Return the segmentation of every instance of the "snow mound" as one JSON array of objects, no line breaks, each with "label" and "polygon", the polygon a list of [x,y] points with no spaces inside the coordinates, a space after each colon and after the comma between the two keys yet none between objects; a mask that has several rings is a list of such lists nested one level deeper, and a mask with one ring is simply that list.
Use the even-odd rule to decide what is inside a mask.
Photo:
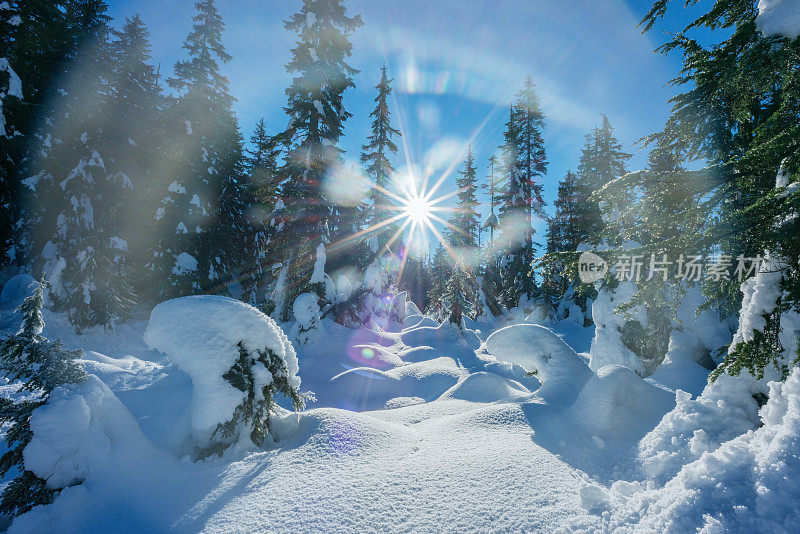
[{"label": "snow mound", "polygon": [[[694,461],[682,467],[678,473],[662,487],[655,487],[626,496],[616,495],[619,504],[612,513],[604,516],[604,530],[619,532],[792,532],[800,520],[800,509],[795,505],[800,490],[800,369],[795,369],[785,383],[771,381],[769,400],[760,412],[761,427],[724,442],[715,450],[706,452]],[[717,426],[730,424],[723,416],[716,421]]]},{"label": "snow mound", "polygon": [[442,357],[427,361],[410,364],[385,371],[367,367],[361,367],[347,370],[331,379],[331,386],[342,392],[341,397],[347,401],[342,407],[358,411],[382,409],[391,399],[402,397],[417,397],[429,401],[435,400],[455,384],[465,374],[450,357]]},{"label": "snow mound", "polygon": [[462,330],[450,323],[445,323],[439,324],[434,321],[434,325],[428,326],[428,320],[433,321],[430,317],[425,320],[420,322],[420,326],[402,330],[401,339],[406,346],[430,346],[435,348],[442,347],[452,348],[454,346],[459,346],[467,348],[471,350],[476,350],[480,347],[481,341],[473,330],[465,329]]},{"label": "snow mound", "polygon": [[21,304],[24,299],[33,293],[33,289],[31,286],[38,283],[32,276],[23,273],[13,276],[3,285],[2,292],[0,292],[0,302],[7,303],[13,306]]},{"label": "snow mound", "polygon": [[676,330],[671,333],[667,355],[662,363],[649,378],[658,383],[675,391],[681,389],[695,396],[700,395],[706,385],[709,371],[698,363],[691,355],[697,354],[698,347],[696,337],[690,332]]},{"label": "snow mound", "polygon": [[280,327],[270,318],[255,308],[237,300],[219,296],[191,296],[171,300],[160,304],[153,309],[144,337],[145,342],[151,347],[162,352],[193,380],[193,388],[190,408],[193,436],[198,444],[205,444],[216,426],[230,419],[234,410],[244,399],[245,392],[235,388],[222,377],[234,364],[240,356],[239,343],[250,353],[269,350],[284,360],[288,373],[287,380],[292,387],[299,388],[298,361],[292,345]]},{"label": "snow mound", "polygon": [[576,418],[592,433],[605,438],[611,437],[620,438],[630,430],[635,432],[643,428],[652,428],[674,405],[674,397],[671,393],[644,380],[629,368],[619,365],[611,365],[602,368],[590,378],[579,394],[572,408]]},{"label": "snow mound", "polygon": [[149,450],[149,444],[140,431],[133,417],[105,384],[92,374],[83,382],[57,388],[51,393],[47,404],[35,410],[29,424],[34,437],[23,452],[25,468],[46,481],[49,488],[59,489],[83,482],[91,475],[92,470],[106,461],[114,448],[139,447],[143,450]]},{"label": "snow mound", "polygon": [[519,324],[503,328],[490,335],[486,342],[486,350],[499,360],[517,364],[529,371],[537,371],[537,377],[544,385],[537,391],[547,401],[570,403],[593,374],[581,357],[566,343],[548,328],[539,325]]},{"label": "snow mound", "polygon": [[431,327],[436,328],[439,324],[435,320],[429,317],[420,315],[407,315],[406,319],[402,323],[402,327],[405,329],[411,329],[419,327]]},{"label": "snow mound", "polygon": [[490,402],[522,398],[530,394],[526,388],[517,382],[486,372],[478,372],[469,375],[461,380],[442,395],[442,398],[450,398],[464,400],[472,402]]},{"label": "snow mound", "polygon": [[84,358],[78,361],[87,373],[93,374],[99,378],[115,392],[125,391],[142,387],[148,386],[163,367],[155,362],[146,361],[132,356],[126,356],[122,358],[113,358],[94,351],[84,351]]},{"label": "snow mound", "polygon": [[414,302],[410,300],[406,300],[405,305],[405,310],[406,318],[413,315],[418,316],[422,314],[418,307]]},{"label": "snow mound", "polygon": [[756,19],[757,28],[766,36],[778,34],[793,39],[800,35],[800,0],[759,0],[758,5],[758,15]]}]

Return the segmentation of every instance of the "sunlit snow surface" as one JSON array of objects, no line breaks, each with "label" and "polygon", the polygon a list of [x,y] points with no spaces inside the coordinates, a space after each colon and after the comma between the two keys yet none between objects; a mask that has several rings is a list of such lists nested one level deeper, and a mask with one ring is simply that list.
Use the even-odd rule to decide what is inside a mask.
[{"label": "sunlit snow surface", "polygon": [[[566,321],[538,326],[520,324],[527,314],[519,312],[500,322],[469,322],[466,334],[415,315],[380,329],[349,329],[323,319],[324,336],[297,349],[302,389],[315,391],[318,401],[299,415],[287,412],[272,422],[278,441],[262,451],[251,446],[230,449],[224,457],[193,464],[186,456],[190,451],[192,382],[178,367],[142,343],[143,321],[122,325],[113,333],[96,330],[75,337],[62,316],[46,313],[46,335],[86,349],[85,369],[99,378],[75,388],[72,398],[82,399],[42,413],[40,423],[58,427],[57,420],[67,420],[83,431],[52,434],[40,429],[41,452],[31,459],[37,468],[53,470],[54,452],[72,460],[56,471],[63,479],[80,478],[85,483],[66,488],[53,505],[36,509],[14,521],[11,532],[48,532],[413,531],[527,531],[636,529],[640,525],[668,531],[719,523],[727,528],[788,516],[787,510],[772,507],[770,494],[785,499],[798,494],[793,485],[780,485],[779,477],[796,472],[798,390],[794,378],[778,392],[762,417],[765,424],[753,437],[736,437],[760,424],[756,407],[731,404],[739,396],[723,385],[697,399],[681,392],[676,410],[674,391],[616,364],[591,372],[588,351],[594,329]],[[0,327],[13,331],[16,319],[3,301]],[[739,504],[758,510],[736,522],[732,506]],[[702,479],[705,475],[731,489],[718,496]],[[198,312],[186,317],[201,329],[209,327]],[[525,375],[531,364],[551,391],[541,389],[539,379]],[[744,451],[741,462],[725,455],[733,449]],[[740,467],[757,478],[736,480]],[[568,374],[547,367],[557,363],[573,370]],[[709,430],[706,436],[697,433],[699,423]],[[703,516],[706,509],[716,513],[710,520]],[[494,342],[483,343],[493,331]]]}]

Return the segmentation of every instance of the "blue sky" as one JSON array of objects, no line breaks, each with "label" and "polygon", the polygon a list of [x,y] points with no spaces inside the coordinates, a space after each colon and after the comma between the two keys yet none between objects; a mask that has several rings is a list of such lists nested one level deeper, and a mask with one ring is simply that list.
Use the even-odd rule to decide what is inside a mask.
[{"label": "blue sky", "polygon": [[[380,65],[386,64],[395,80],[394,118],[405,134],[407,154],[398,154],[397,168],[409,161],[421,168],[436,168],[434,178],[454,159],[463,159],[463,146],[471,138],[481,178],[487,175],[487,159],[499,146],[508,104],[528,73],[539,88],[548,124],[544,134],[550,166],[543,181],[548,204],[554,199],[558,181],[568,168],[575,170],[585,134],[605,114],[609,117],[621,142],[632,153],[635,140],[662,127],[668,114],[670,90],[664,84],[680,70],[679,56],[663,58],[653,52],[664,35],[661,30],[679,30],[688,18],[683,9],[671,14],[660,28],[643,36],[636,26],[651,2],[612,0],[497,0],[489,1],[467,0],[344,0],[350,14],[361,13],[365,25],[353,35],[354,49],[350,64],[359,70],[355,89],[346,93],[345,106],[355,116],[347,123],[342,144],[347,158],[356,161],[365,139]],[[223,66],[237,101],[235,107],[245,137],[249,137],[258,118],[263,116],[272,132],[286,127],[284,90],[291,78],[284,70],[295,37],[283,29],[283,20],[300,7],[300,0],[218,0],[218,7],[227,26],[223,41],[234,60]],[[110,0],[110,14],[117,24],[137,11],[151,30],[154,60],[160,62],[162,74],[171,75],[174,61],[184,56],[180,46],[190,30],[194,6],[191,0]],[[643,165],[647,154],[639,151],[630,162],[633,169]],[[448,178],[441,191],[452,190],[454,178]],[[545,225],[539,222],[535,226],[541,240]]]}]

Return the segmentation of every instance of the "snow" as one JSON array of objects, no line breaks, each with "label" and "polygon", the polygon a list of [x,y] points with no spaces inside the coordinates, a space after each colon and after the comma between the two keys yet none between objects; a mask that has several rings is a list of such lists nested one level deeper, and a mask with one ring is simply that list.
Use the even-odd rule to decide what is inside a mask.
[{"label": "snow", "polygon": [[[590,352],[591,356],[590,363],[592,370],[597,371],[607,365],[623,365],[632,369],[640,375],[644,373],[644,366],[640,358],[622,343],[620,330],[629,318],[624,314],[615,314],[615,308],[625,303],[636,293],[637,289],[635,282],[631,281],[620,282],[614,290],[603,288],[598,291],[598,296],[592,304],[592,315],[595,325],[595,335],[592,341]],[[632,319],[639,320],[643,325],[647,322],[645,313],[641,305],[631,310]]]},{"label": "snow", "polygon": [[[6,72],[8,75],[8,86],[5,91],[0,92],[0,137],[7,136],[8,134],[5,129],[6,121],[3,111],[3,101],[8,96],[14,96],[21,99],[23,98],[21,80],[12,68],[7,58],[0,57],[0,72]],[[14,21],[15,19],[19,20],[18,15],[8,20],[8,23],[15,26]]]},{"label": "snow", "polygon": [[173,274],[178,275],[185,275],[193,272],[197,270],[198,264],[197,259],[185,252],[181,252],[176,258],[172,271]]},{"label": "snow", "polygon": [[775,35],[780,35],[793,39],[800,35],[800,0],[759,0],[758,5],[758,14],[756,18],[756,23],[759,30],[766,36]]},{"label": "snow", "polygon": [[572,408],[574,414],[592,434],[607,439],[614,438],[618,439],[627,431],[634,433],[643,423],[651,428],[659,421],[663,414],[669,411],[675,404],[674,395],[669,391],[644,380],[629,368],[619,365],[609,365],[602,368],[590,378],[580,392]]},{"label": "snow", "polygon": [[127,241],[117,236],[113,236],[109,239],[111,247],[118,250],[127,251],[128,249]]},{"label": "snow", "polygon": [[160,304],[152,311],[144,339],[149,346],[162,352],[192,379],[193,389],[190,410],[193,439],[199,447],[207,446],[215,426],[230,419],[236,406],[243,400],[245,393],[235,388],[222,377],[233,365],[239,357],[238,342],[249,352],[269,350],[284,360],[288,370],[288,382],[296,389],[300,384],[297,357],[291,344],[279,326],[270,318],[251,306],[230,298],[215,296],[194,296],[175,299]]},{"label": "snow", "polygon": [[320,308],[317,295],[310,293],[305,293],[298,295],[293,303],[292,310],[296,323],[291,332],[291,337],[301,345],[307,344],[311,340],[316,338],[318,332],[321,328]]},{"label": "snow", "polygon": [[[339,531],[691,531],[718,528],[728,531],[787,531],[797,519],[800,429],[800,372],[795,371],[785,384],[769,384],[770,400],[760,411],[751,393],[767,391],[754,378],[721,376],[694,397],[685,391],[708,373],[697,355],[732,335],[714,312],[694,317],[689,298],[680,335],[670,345],[673,374],[643,379],[627,366],[612,363],[593,371],[587,362],[593,330],[570,320],[503,326],[504,322],[538,319],[521,309],[500,320],[486,318],[469,323],[466,332],[424,316],[405,298],[394,298],[405,313],[402,322],[388,319],[380,327],[349,328],[319,317],[318,297],[307,293],[292,304],[299,322],[282,325],[291,334],[318,332],[294,348],[277,324],[249,305],[219,296],[194,296],[164,302],[153,310],[148,323],[128,322],[111,332],[96,328],[74,335],[65,316],[45,310],[45,336],[86,349],[81,363],[90,375],[86,382],[59,389],[31,421],[34,438],[24,460],[53,487],[65,487],[52,505],[39,507],[15,520],[9,532],[58,532]],[[239,340],[251,348],[272,348],[284,357],[294,383],[317,393],[317,401],[298,414],[283,410],[269,419],[275,442],[233,447],[222,457],[192,463],[191,453],[243,398],[221,376],[238,356]],[[8,301],[0,298],[0,328],[16,331]],[[336,295],[353,281],[337,274]],[[253,370],[262,385],[273,377],[263,369]],[[694,369],[699,373],[682,381],[679,369]],[[800,318],[790,316],[786,328],[800,327]]]},{"label": "snow", "polygon": [[592,375],[591,370],[577,353],[551,330],[541,325],[529,324],[521,324],[504,327],[490,335],[486,341],[486,350],[499,360],[517,364],[529,371],[536,371],[543,385],[538,393],[548,401],[560,403],[572,401]]},{"label": "snow", "polygon": [[[715,532],[791,532],[800,518],[800,513],[795,505],[800,486],[800,370],[795,369],[785,383],[770,382],[769,402],[759,411],[760,426],[744,432],[735,418],[722,443],[696,432],[694,460],[684,465],[663,485],[639,485],[624,494],[613,489],[605,493],[611,512],[603,516],[603,530],[619,532],[659,531],[682,532],[694,531]],[[706,419],[714,429],[726,426],[728,420]]]},{"label": "snow", "polygon": [[0,302],[8,303],[10,307],[15,308],[20,305],[25,298],[33,294],[33,290],[37,282],[33,277],[26,273],[22,273],[12,277],[4,284],[0,293]]},{"label": "snow", "polygon": [[[25,467],[41,478],[46,479],[49,489],[59,489],[82,482],[87,476],[90,465],[107,457],[111,446],[110,438],[104,427],[107,422],[102,420],[111,411],[121,412],[119,402],[105,385],[97,377],[91,376],[84,383],[74,386],[55,388],[46,405],[34,411],[30,420],[30,428],[34,437],[24,450]],[[110,410],[102,405],[109,402],[117,404]],[[127,414],[129,422],[133,419]]]},{"label": "snow", "polygon": [[755,331],[763,331],[766,324],[765,315],[769,315],[774,310],[778,300],[782,294],[781,283],[785,266],[783,262],[767,254],[756,276],[749,278],[742,283],[741,290],[743,294],[738,330],[734,335],[732,347],[741,342],[752,341]]},{"label": "snow", "polygon": [[320,243],[317,247],[315,257],[315,262],[312,274],[310,280],[311,284],[321,283],[324,282],[325,271],[326,255],[324,243]]}]

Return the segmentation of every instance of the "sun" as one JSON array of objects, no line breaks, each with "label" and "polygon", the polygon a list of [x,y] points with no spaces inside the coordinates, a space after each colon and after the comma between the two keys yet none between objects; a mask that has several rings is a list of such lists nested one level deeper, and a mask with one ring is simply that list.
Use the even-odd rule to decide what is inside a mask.
[{"label": "sun", "polygon": [[434,205],[424,197],[419,195],[414,192],[401,200],[403,208],[402,214],[416,226],[427,226],[432,217],[432,213]]}]

